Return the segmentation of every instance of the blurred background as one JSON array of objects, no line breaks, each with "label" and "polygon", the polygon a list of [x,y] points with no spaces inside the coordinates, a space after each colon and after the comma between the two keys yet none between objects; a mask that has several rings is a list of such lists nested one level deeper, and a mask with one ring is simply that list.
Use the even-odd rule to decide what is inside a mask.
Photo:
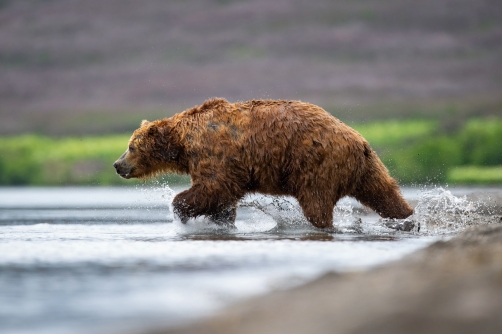
[{"label": "blurred background", "polygon": [[[502,184],[502,2],[498,0],[315,0],[189,0],[185,1],[65,0],[0,0],[0,185],[96,185],[127,184],[114,173],[112,162],[125,150],[129,136],[142,120],[164,118],[201,103],[209,97],[224,97],[231,101],[254,99],[297,99],[319,105],[363,134],[377,151],[392,174],[403,184],[445,183],[454,184]],[[170,177],[170,183],[186,183],[188,178]]]}]

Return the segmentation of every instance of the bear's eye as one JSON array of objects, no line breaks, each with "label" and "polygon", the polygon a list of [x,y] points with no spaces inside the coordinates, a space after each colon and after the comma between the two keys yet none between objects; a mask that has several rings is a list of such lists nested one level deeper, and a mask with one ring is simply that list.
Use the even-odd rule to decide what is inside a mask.
[{"label": "bear's eye", "polygon": [[129,146],[128,150],[130,151],[128,152],[133,152],[134,151],[134,147],[133,146]]}]

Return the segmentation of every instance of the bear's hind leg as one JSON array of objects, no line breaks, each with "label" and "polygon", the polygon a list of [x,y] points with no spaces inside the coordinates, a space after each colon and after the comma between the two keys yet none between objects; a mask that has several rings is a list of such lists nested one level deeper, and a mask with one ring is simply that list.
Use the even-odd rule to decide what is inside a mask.
[{"label": "bear's hind leg", "polygon": [[314,226],[322,229],[329,228],[333,228],[333,213],[335,202],[328,201],[324,201],[319,198],[315,198],[314,196],[298,196],[297,198],[304,214],[308,221]]},{"label": "bear's hind leg", "polygon": [[368,166],[366,171],[361,177],[357,185],[354,190],[350,195],[354,197],[361,203],[377,212],[382,218],[392,218],[403,219],[413,214],[413,210],[409,204],[404,198],[396,181],[389,175],[387,170],[375,154],[372,151],[368,159]]}]

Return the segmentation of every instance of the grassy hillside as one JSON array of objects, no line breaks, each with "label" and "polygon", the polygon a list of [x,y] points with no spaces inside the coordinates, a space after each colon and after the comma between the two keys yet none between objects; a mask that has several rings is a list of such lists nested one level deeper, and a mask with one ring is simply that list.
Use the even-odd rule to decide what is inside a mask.
[{"label": "grassy hillside", "polygon": [[[116,175],[112,164],[126,149],[129,136],[116,136],[118,135],[95,137],[69,137],[56,139],[43,136],[29,135],[0,138],[0,185],[106,185],[135,184],[139,181],[125,181]],[[166,179],[173,183],[188,182],[190,179],[177,176],[172,176]]]},{"label": "grassy hillside", "polygon": [[[498,118],[491,119],[472,119],[460,126],[455,130],[446,131],[440,127],[438,123],[424,123],[426,127],[421,135],[417,136],[411,131],[400,139],[393,142],[382,143],[377,140],[373,143],[374,148],[378,151],[382,160],[389,169],[392,175],[402,182],[407,184],[416,183],[500,183],[500,175],[496,175],[499,170],[497,166],[502,166],[502,154],[500,154],[500,138],[502,138],[502,119]],[[371,144],[371,131],[368,131],[368,138]],[[389,128],[388,133],[398,130]],[[406,126],[397,128],[406,131]],[[365,134],[365,129],[361,128],[361,134]],[[477,177],[473,171],[477,171]]]},{"label": "grassy hillside", "polygon": [[232,101],[259,98],[299,99],[320,105],[345,121],[360,122],[397,117],[451,117],[501,115],[502,2],[498,0],[338,0],[245,0],[130,1],[112,0],[78,0],[24,1],[2,0],[0,6],[0,136],[33,132],[50,135],[82,135],[118,133],[135,127],[141,118],[160,118],[181,111],[214,96],[222,96]]},{"label": "grassy hillside", "polygon": [[[502,138],[502,118],[470,120],[451,133],[444,133],[437,121],[421,120],[378,122],[353,126],[371,143],[393,175],[403,184],[448,183],[459,183],[502,184],[502,156],[500,152],[500,138]],[[112,164],[125,150],[129,136],[67,137],[56,139],[44,136],[25,135],[9,137],[0,137],[0,185],[89,185],[134,184],[138,181],[124,181],[115,174]],[[188,177],[170,176],[167,181],[172,184],[189,182]]]}]

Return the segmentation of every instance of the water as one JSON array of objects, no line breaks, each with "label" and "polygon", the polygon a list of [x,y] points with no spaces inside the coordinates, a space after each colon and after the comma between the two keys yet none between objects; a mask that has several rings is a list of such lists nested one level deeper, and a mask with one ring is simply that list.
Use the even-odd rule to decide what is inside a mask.
[{"label": "water", "polygon": [[[160,186],[151,188],[0,188],[0,330],[4,333],[116,333],[160,326],[174,326],[209,314],[236,301],[276,289],[285,289],[311,280],[329,271],[361,270],[394,260],[427,245],[449,230],[456,230],[469,223],[466,214],[474,204],[443,189],[427,191],[404,189],[405,198],[419,200],[414,222],[417,226],[411,232],[393,231],[378,216],[364,211],[358,203],[349,199],[342,200],[335,210],[337,231],[326,232],[315,229],[306,222],[294,200],[260,196],[247,197],[239,208],[235,229],[219,228],[200,218],[185,225],[175,220],[167,204],[178,190]],[[436,219],[446,213],[444,221]],[[418,222],[423,230],[418,232]]]}]

